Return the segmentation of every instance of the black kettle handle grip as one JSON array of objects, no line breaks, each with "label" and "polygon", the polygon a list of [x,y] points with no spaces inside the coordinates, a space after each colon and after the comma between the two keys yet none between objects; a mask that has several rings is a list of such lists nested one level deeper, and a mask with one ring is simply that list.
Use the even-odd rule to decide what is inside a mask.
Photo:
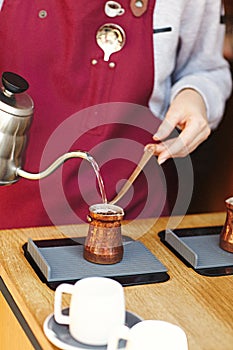
[{"label": "black kettle handle grip", "polygon": [[5,89],[12,93],[21,93],[25,91],[29,88],[29,85],[27,81],[23,78],[17,74],[12,72],[3,72],[2,77],[2,83]]}]

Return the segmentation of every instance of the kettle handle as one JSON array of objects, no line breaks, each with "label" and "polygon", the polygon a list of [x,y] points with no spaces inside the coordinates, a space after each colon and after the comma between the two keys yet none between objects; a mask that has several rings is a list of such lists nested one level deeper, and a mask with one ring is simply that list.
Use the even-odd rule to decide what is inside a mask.
[{"label": "kettle handle", "polygon": [[29,85],[27,81],[22,77],[15,73],[11,72],[3,72],[2,77],[2,83],[7,92],[10,92],[10,94],[21,93],[25,91],[29,88]]}]

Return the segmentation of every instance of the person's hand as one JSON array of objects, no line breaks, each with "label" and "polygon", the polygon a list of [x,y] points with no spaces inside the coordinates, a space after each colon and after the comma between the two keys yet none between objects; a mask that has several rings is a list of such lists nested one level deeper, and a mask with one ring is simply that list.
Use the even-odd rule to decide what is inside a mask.
[{"label": "person's hand", "polygon": [[[150,144],[146,145],[147,149],[153,150],[154,154],[158,157],[158,163],[161,164],[165,162],[168,158],[183,157],[190,153],[201,143],[206,139],[207,139],[211,131],[208,123],[205,102],[199,93],[192,89],[184,89],[175,97],[168,110],[164,120],[153,137],[155,144]],[[175,128],[182,130],[177,137],[167,139],[168,137]]]}]

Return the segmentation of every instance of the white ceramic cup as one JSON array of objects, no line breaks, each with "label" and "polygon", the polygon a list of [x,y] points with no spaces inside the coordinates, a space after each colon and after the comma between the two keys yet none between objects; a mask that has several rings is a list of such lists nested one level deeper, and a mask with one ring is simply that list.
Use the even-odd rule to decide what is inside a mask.
[{"label": "white ceramic cup", "polygon": [[[109,278],[99,277],[89,277],[80,280],[74,285],[64,283],[58,286],[55,292],[54,309],[54,317],[57,323],[69,325],[70,334],[77,340],[85,344],[94,345],[106,345],[110,334],[115,329],[124,325],[125,319],[125,306],[124,291],[121,284]],[[69,312],[68,316],[62,314],[62,297],[63,293],[71,294],[71,298]]]},{"label": "white ceramic cup", "polygon": [[188,346],[187,339],[185,332],[179,327],[173,324],[169,323],[165,321],[155,320],[145,320],[140,322],[135,325],[130,329],[128,327],[124,326],[113,332],[109,338],[108,343],[107,350],[115,350],[119,349],[118,346],[119,340],[123,339],[126,340],[126,346],[123,350],[188,350]]},{"label": "white ceramic cup", "polygon": [[105,5],[105,14],[110,17],[114,17],[123,15],[125,11],[119,3],[115,1],[107,1]]}]

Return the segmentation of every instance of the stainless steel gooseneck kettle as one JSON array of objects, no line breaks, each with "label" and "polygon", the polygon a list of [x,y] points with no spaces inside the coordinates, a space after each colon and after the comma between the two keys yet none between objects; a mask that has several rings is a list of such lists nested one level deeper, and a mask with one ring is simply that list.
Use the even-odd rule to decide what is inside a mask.
[{"label": "stainless steel gooseneck kettle", "polygon": [[2,75],[2,80],[3,88],[0,93],[0,181],[1,185],[13,183],[17,180],[18,176],[17,175],[16,168],[21,167],[22,155],[26,145],[26,135],[31,123],[33,112],[33,101],[25,92],[28,88],[28,84],[22,77],[10,72],[4,72]]},{"label": "stainless steel gooseneck kettle", "polygon": [[0,92],[0,185],[7,185],[17,182],[21,176],[22,177],[33,180],[37,180],[46,177],[59,167],[64,161],[70,158],[82,158],[88,160],[93,166],[93,159],[91,155],[84,151],[80,151],[68,152],[60,157],[45,170],[37,174],[30,173],[22,169],[24,152],[26,148],[27,139],[27,135],[32,121],[34,106],[33,102],[29,95],[25,93],[29,86],[26,80],[20,76],[11,72],[4,72],[2,75],[2,84],[3,86]]}]

